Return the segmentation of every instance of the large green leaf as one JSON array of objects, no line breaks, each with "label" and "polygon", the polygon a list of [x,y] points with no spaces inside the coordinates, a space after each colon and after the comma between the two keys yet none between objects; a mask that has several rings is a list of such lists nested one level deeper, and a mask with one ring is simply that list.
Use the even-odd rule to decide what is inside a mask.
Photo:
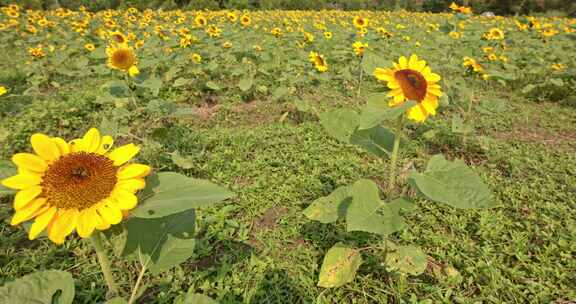
[{"label": "large green leaf", "polygon": [[402,273],[414,275],[418,275],[422,273],[426,270],[427,266],[427,257],[425,253],[418,247],[414,246],[399,246],[393,251],[387,253],[386,258],[386,264],[389,271],[397,271]]},{"label": "large green leaf", "polygon": [[181,213],[175,214],[161,218],[150,219],[136,218],[131,218],[125,225],[125,233],[126,233],[122,255],[126,257],[130,257],[141,261],[142,264],[147,264],[150,270],[155,273],[169,269],[183,262],[191,256],[194,250],[195,244],[194,234],[195,232],[195,212],[193,209]]},{"label": "large green leaf", "polygon": [[351,143],[362,147],[369,152],[381,158],[384,158],[392,152],[395,135],[388,130],[380,126],[377,126],[370,129],[356,130],[352,135],[350,139]]},{"label": "large green leaf", "polygon": [[344,247],[339,244],[337,244],[329,250],[325,256],[320,272],[318,286],[328,288],[341,286],[353,280],[359,267],[362,262],[362,258],[359,252],[355,249]]},{"label": "large green leaf", "polygon": [[384,203],[379,196],[379,187],[372,181],[365,178],[354,183],[350,192],[351,196],[353,197],[352,202],[347,208],[346,213],[347,231],[362,231],[386,235],[393,233],[405,227],[405,222],[403,218],[400,214],[400,209],[410,209],[413,205],[403,198],[397,199],[389,203]]},{"label": "large green leaf", "polygon": [[196,293],[189,293],[191,292],[187,293],[183,301],[182,300],[182,304],[216,304],[219,303],[215,300],[205,295]]},{"label": "large green leaf", "polygon": [[147,197],[131,214],[136,217],[145,218],[157,218],[204,206],[224,200],[233,197],[233,193],[227,189],[205,180],[190,178],[183,175],[172,172],[162,172],[147,179],[147,187],[143,192],[143,197]]},{"label": "large green leaf", "polygon": [[344,205],[351,202],[351,198],[349,195],[349,186],[342,186],[333,191],[332,193],[327,196],[316,199],[314,202],[303,211],[304,215],[309,219],[318,221],[322,223],[329,223],[334,222],[339,218],[339,214],[345,207],[341,205]]},{"label": "large green leaf", "polygon": [[22,277],[6,284],[0,288],[0,303],[19,304],[39,303],[51,304],[55,303],[60,304],[65,304],[72,303],[74,298],[74,281],[72,276],[69,272],[54,270],[36,272]]},{"label": "large green leaf", "polygon": [[[3,160],[0,160],[0,180],[2,180],[11,176],[15,175],[17,172],[15,167],[11,162]],[[0,184],[0,197],[7,195],[11,195],[12,194],[16,192],[11,189],[9,189],[5,187]]]},{"label": "large green leaf", "polygon": [[358,126],[360,117],[355,111],[348,109],[337,109],[326,112],[320,114],[320,122],[328,134],[338,140],[342,142],[349,143],[351,137],[354,132]]},{"label": "large green leaf", "polygon": [[369,96],[365,107],[361,112],[359,120],[359,129],[369,129],[379,125],[386,120],[394,120],[405,113],[408,109],[417,104],[415,101],[406,101],[401,104],[391,108],[388,103],[390,98],[384,93],[376,93]]},{"label": "large green leaf", "polygon": [[424,173],[413,172],[410,177],[411,183],[416,186],[421,193],[429,199],[433,201],[445,203],[453,207],[466,209],[475,208],[485,208],[494,206],[493,196],[489,188],[478,175],[461,160],[449,161],[445,159],[443,155],[439,154],[431,158]]},{"label": "large green leaf", "polygon": [[367,77],[372,78],[373,76],[374,70],[377,68],[383,68],[389,65],[382,57],[379,53],[372,52],[368,51],[366,51],[363,56],[361,64],[361,66],[364,72],[367,76]]}]

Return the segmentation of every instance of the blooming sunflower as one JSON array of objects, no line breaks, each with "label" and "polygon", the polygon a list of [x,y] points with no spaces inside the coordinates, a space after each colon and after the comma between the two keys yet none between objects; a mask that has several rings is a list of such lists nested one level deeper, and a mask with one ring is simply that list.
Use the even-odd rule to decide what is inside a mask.
[{"label": "blooming sunflower", "polygon": [[6,94],[8,90],[3,86],[0,86],[0,96],[4,95]]},{"label": "blooming sunflower", "polygon": [[112,42],[117,44],[120,45],[126,45],[128,42],[128,40],[126,36],[122,33],[118,31],[114,31],[109,33],[109,36]]},{"label": "blooming sunflower", "polygon": [[137,62],[136,56],[134,52],[131,47],[125,46],[108,46],[106,51],[108,58],[108,66],[113,69],[121,70],[128,73],[131,68],[136,66]]},{"label": "blooming sunflower", "polygon": [[498,28],[491,28],[488,32],[484,34],[484,38],[488,40],[503,40],[505,37],[504,31]]},{"label": "blooming sunflower", "polygon": [[438,99],[442,94],[441,88],[438,82],[442,79],[439,75],[432,72],[426,61],[418,59],[417,55],[413,55],[408,59],[402,55],[397,63],[393,63],[393,68],[388,69],[376,68],[373,74],[378,80],[386,81],[388,86],[391,90],[387,95],[392,98],[389,102],[389,107],[394,107],[402,103],[406,100],[412,100],[418,103],[409,109],[407,113],[409,119],[419,122],[424,122],[429,115],[435,115],[438,104]]},{"label": "blooming sunflower", "polygon": [[240,21],[240,22],[242,26],[246,26],[250,25],[251,21],[251,17],[249,15],[245,14],[241,16]]},{"label": "blooming sunflower", "polygon": [[34,219],[29,231],[29,239],[34,240],[43,230],[47,231],[48,238],[55,243],[60,244],[75,230],[81,238],[89,237],[95,229],[104,230],[121,221],[124,213],[134,208],[137,204],[136,192],[146,187],[144,177],[150,173],[151,167],[141,164],[127,164],[140,150],[133,144],[128,144],[112,150],[113,138],[109,136],[101,136],[98,130],[92,128],[82,138],[67,142],[61,138],[38,134],[31,135],[31,144],[35,153],[17,153],[11,158],[18,168],[18,174],[0,181],[3,186],[20,191],[15,196],[13,206],[16,211],[11,221],[12,226]]},{"label": "blooming sunflower", "polygon": [[368,26],[369,20],[360,16],[355,16],[353,19],[353,24],[357,29],[364,28]]}]

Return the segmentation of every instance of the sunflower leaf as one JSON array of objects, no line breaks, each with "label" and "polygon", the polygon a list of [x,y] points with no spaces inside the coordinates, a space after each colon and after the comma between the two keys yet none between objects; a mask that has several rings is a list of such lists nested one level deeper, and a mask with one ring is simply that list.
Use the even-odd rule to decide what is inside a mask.
[{"label": "sunflower leaf", "polygon": [[344,205],[349,204],[351,199],[349,195],[349,186],[342,186],[333,191],[332,193],[327,196],[319,198],[312,202],[303,212],[305,216],[309,219],[318,221],[322,223],[328,223],[335,222],[339,216],[343,216],[342,210],[345,209]]},{"label": "sunflower leaf", "polygon": [[441,153],[432,157],[428,163],[426,170],[423,173],[413,172],[410,177],[410,183],[418,189],[421,194],[433,201],[444,203],[456,208],[468,209],[475,208],[488,208],[493,206],[493,195],[488,187],[476,173],[461,160],[447,161]]},{"label": "sunflower leaf", "polygon": [[360,116],[354,111],[349,109],[337,109],[331,111],[320,113],[320,122],[328,134],[334,138],[342,142],[349,143],[352,135],[356,129],[359,123]]},{"label": "sunflower leaf", "polygon": [[75,292],[74,287],[74,281],[72,276],[69,272],[54,270],[40,271],[24,276],[6,284],[0,288],[0,303],[41,303],[50,304],[54,303],[61,304],[68,304],[73,302]]},{"label": "sunflower leaf", "polygon": [[197,293],[188,292],[185,297],[182,303],[183,304],[216,304],[219,303],[215,300],[205,295]]},{"label": "sunflower leaf", "polygon": [[321,267],[318,286],[327,288],[338,287],[350,282],[354,279],[357,271],[362,262],[362,258],[359,252],[354,249],[345,247],[340,244],[335,244],[326,254]]},{"label": "sunflower leaf", "polygon": [[232,192],[225,188],[217,185],[205,180],[196,179],[172,172],[162,172],[156,175],[153,175],[147,179],[147,188],[143,190],[142,195],[145,199],[131,213],[133,216],[143,218],[155,218],[162,217],[191,209],[205,206],[225,200],[234,196]]},{"label": "sunflower leaf", "polygon": [[136,218],[132,218],[126,222],[125,226],[126,232],[126,238],[122,252],[122,256],[138,260],[154,273],[158,273],[162,271],[167,270],[187,260],[193,253],[196,242],[194,238],[195,232],[195,211],[193,209],[161,218],[150,219]]},{"label": "sunflower leaf", "polygon": [[402,103],[394,107],[389,107],[388,102],[389,98],[383,93],[378,93],[370,96],[365,107],[360,114],[359,125],[359,129],[369,129],[379,125],[385,120],[391,121],[396,119],[410,108],[417,104],[415,101],[409,100]]},{"label": "sunflower leaf", "polygon": [[363,179],[358,181],[351,187],[350,194],[353,198],[346,211],[346,215],[347,231],[362,231],[384,235],[388,235],[404,228],[405,224],[404,218],[400,214],[400,209],[408,210],[414,207],[409,201],[402,198],[397,199],[389,203],[385,203],[380,199],[378,186],[372,180]]},{"label": "sunflower leaf", "polygon": [[396,271],[407,274],[414,275],[419,275],[423,273],[426,269],[428,263],[426,254],[418,247],[414,246],[398,246],[395,250],[391,252],[386,255],[386,265],[389,271]]}]

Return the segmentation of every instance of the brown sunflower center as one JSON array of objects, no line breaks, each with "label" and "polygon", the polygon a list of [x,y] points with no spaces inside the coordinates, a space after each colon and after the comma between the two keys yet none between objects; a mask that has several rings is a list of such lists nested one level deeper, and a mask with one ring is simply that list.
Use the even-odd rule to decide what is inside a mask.
[{"label": "brown sunflower center", "polygon": [[407,99],[417,101],[421,101],[425,98],[427,90],[427,84],[426,80],[422,74],[416,71],[408,69],[398,71],[394,73],[395,78],[399,83],[404,95]]},{"label": "brown sunflower center", "polygon": [[116,67],[120,69],[127,70],[134,65],[135,60],[134,56],[131,51],[132,50],[126,49],[117,49],[112,55],[112,59],[111,57],[112,64]]},{"label": "brown sunflower center", "polygon": [[49,204],[58,208],[69,209],[73,208],[84,209],[93,205],[110,196],[110,194],[117,182],[116,172],[118,168],[113,165],[113,161],[104,156],[92,153],[80,152],[65,155],[50,165],[43,177],[42,187],[44,196]]}]

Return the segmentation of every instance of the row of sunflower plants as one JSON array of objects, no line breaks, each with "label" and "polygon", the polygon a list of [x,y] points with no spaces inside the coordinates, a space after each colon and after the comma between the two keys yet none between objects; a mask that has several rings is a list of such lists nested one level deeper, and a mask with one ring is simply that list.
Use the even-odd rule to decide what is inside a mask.
[{"label": "row of sunflower plants", "polygon": [[[314,200],[304,211],[304,215],[311,220],[326,224],[333,223],[341,220],[345,221],[346,232],[362,231],[381,236],[381,242],[359,249],[344,243],[337,243],[326,252],[319,275],[318,286],[329,288],[339,287],[352,281],[362,263],[363,251],[369,251],[383,257],[387,270],[403,278],[408,275],[418,275],[424,272],[427,266],[427,256],[424,250],[414,245],[398,245],[393,242],[391,235],[407,228],[406,218],[417,206],[417,200],[424,199],[437,203],[442,203],[457,209],[488,208],[494,206],[493,194],[480,177],[461,160],[448,160],[441,154],[432,156],[423,170],[412,170],[406,180],[398,181],[399,152],[401,144],[408,141],[405,131],[406,124],[423,122],[436,114],[440,97],[443,93],[440,84],[441,76],[432,72],[425,61],[413,55],[408,58],[401,56],[392,68],[375,68],[372,74],[378,80],[385,83],[390,90],[386,93],[374,93],[367,98],[367,103],[359,113],[351,109],[343,108],[320,113],[320,121],[327,133],[339,141],[358,146],[379,158],[389,159],[387,183],[382,187],[371,179],[361,179],[349,185],[342,185],[326,196]],[[383,125],[393,125],[390,130]]]},{"label": "row of sunflower plants", "polygon": [[[132,143],[113,148],[114,139],[107,135],[102,136],[98,129],[92,128],[83,137],[69,141],[39,133],[31,135],[32,152],[15,153],[12,158],[15,169],[9,162],[0,162],[0,196],[14,195],[13,206],[15,212],[11,220],[10,225],[24,225],[30,240],[46,238],[59,246],[74,232],[81,238],[91,242],[108,290],[107,303],[135,303],[143,292],[142,281],[148,273],[157,274],[168,270],[182,263],[193,255],[195,244],[195,209],[205,207],[231,198],[235,195],[227,189],[206,180],[192,178],[173,172],[154,172],[150,166],[130,161],[139,153],[140,148]],[[0,303],[74,303],[74,280],[69,272],[60,270],[47,270],[32,273],[8,283],[0,288]],[[134,285],[127,288],[116,283],[113,266],[109,253],[115,252],[113,257],[136,265],[139,270]],[[187,303],[212,303],[211,299],[203,295],[190,292],[182,299]]]}]

